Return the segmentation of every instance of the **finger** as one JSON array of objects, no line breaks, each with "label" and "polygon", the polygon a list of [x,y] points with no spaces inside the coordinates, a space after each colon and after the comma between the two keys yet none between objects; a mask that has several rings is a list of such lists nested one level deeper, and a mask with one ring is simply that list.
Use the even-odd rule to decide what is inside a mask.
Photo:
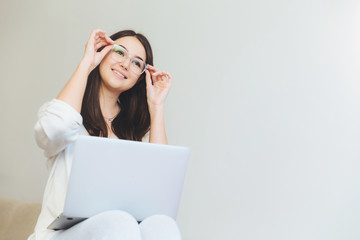
[{"label": "finger", "polygon": [[95,31],[95,35],[102,36],[106,35],[106,32],[104,30],[100,29],[95,29],[97,30],[93,30]]},{"label": "finger", "polygon": [[98,41],[103,41],[109,44],[113,44],[115,43],[106,33],[102,34],[102,33],[98,35],[96,39]]},{"label": "finger", "polygon": [[156,68],[149,64],[148,63],[148,68],[150,72],[154,72],[158,71]]},{"label": "finger", "polygon": [[152,74],[153,77],[158,77],[156,76],[161,75],[164,73],[161,71],[157,71],[153,73]]},{"label": "finger", "polygon": [[166,75],[162,75],[161,80],[164,82],[168,82],[169,80],[168,76]]},{"label": "finger", "polygon": [[170,76],[168,82],[169,80],[170,87],[171,87],[173,80],[173,78],[171,74],[168,75]]},{"label": "finger", "polygon": [[106,32],[100,29],[97,29],[93,30],[90,37],[93,39],[97,39],[95,38],[100,37],[104,35],[105,33],[106,35]]},{"label": "finger", "polygon": [[115,41],[111,39],[108,35],[105,35],[105,38],[108,43],[113,44],[115,43]]},{"label": "finger", "polygon": [[171,87],[173,78],[171,74],[167,72],[166,73],[165,71],[164,76],[166,76],[166,77],[165,81],[161,81],[166,85],[166,88],[170,89]]},{"label": "finger", "polygon": [[97,42],[102,41],[106,42],[110,44],[112,44],[115,42],[105,34],[103,35],[101,35],[97,36],[95,41]]},{"label": "finger", "polygon": [[159,81],[156,83],[156,87],[164,89],[167,88],[168,84],[168,83],[163,81]]},{"label": "finger", "polygon": [[113,44],[114,42],[107,34],[106,32],[102,30],[98,30],[96,33],[96,40],[99,40],[100,39],[108,43],[109,44]]},{"label": "finger", "polygon": [[152,69],[148,69],[148,71],[152,74],[156,72],[156,71]]},{"label": "finger", "polygon": [[156,75],[159,80],[163,82],[168,82],[169,77],[165,72],[161,72],[161,74],[157,75]]},{"label": "finger", "polygon": [[150,89],[152,86],[151,74],[150,73],[148,70],[145,70],[146,76],[145,80],[146,78],[146,85],[147,89]]},{"label": "finger", "polygon": [[109,45],[107,46],[103,49],[100,51],[100,58],[103,59],[108,52],[112,49],[112,45]]},{"label": "finger", "polygon": [[[101,42],[95,45],[95,50],[97,50],[102,47],[108,45],[107,43],[105,42]],[[113,46],[111,45],[109,45],[109,46]]]},{"label": "finger", "polygon": [[102,43],[100,42],[105,42],[106,44],[106,41],[104,39],[100,38],[96,40],[95,39],[95,44]]},{"label": "finger", "polygon": [[97,28],[99,29],[94,29],[92,32],[98,33],[99,32],[105,33],[106,32],[102,29]]},{"label": "finger", "polygon": [[168,72],[165,73],[170,77],[168,78],[172,80],[173,79],[172,75]]},{"label": "finger", "polygon": [[160,78],[162,79],[160,80],[164,80],[167,81],[169,77],[167,72],[162,72]]},{"label": "finger", "polygon": [[91,45],[91,46],[95,44],[97,38],[99,38],[102,33],[106,33],[102,30],[100,29],[96,29],[92,31],[89,38],[87,44],[85,45]]},{"label": "finger", "polygon": [[167,77],[168,82],[170,82],[171,83],[173,78],[171,74],[169,72],[165,72],[165,73]]}]

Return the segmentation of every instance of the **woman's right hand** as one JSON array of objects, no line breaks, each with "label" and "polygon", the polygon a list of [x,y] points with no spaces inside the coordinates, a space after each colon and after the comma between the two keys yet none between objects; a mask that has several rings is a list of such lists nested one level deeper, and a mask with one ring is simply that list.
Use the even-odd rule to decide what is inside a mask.
[{"label": "woman's right hand", "polygon": [[[109,36],[107,36],[106,32],[100,29],[95,29],[97,30],[93,30],[86,44],[85,48],[85,52],[82,61],[83,62],[89,67],[89,71],[92,71],[102,60],[107,53],[111,50],[113,46],[111,45],[115,43]],[[107,46],[99,52],[97,52],[98,49],[105,46]]]}]

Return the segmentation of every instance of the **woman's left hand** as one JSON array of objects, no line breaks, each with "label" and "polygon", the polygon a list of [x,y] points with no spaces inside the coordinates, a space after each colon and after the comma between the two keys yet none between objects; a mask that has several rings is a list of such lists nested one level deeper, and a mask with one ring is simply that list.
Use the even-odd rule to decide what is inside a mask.
[{"label": "woman's left hand", "polygon": [[155,107],[163,107],[164,105],[165,100],[170,90],[172,82],[173,77],[169,74],[171,73],[161,71],[150,65],[148,65],[148,69],[144,71],[146,72],[146,77],[147,99],[149,107],[150,108]]}]

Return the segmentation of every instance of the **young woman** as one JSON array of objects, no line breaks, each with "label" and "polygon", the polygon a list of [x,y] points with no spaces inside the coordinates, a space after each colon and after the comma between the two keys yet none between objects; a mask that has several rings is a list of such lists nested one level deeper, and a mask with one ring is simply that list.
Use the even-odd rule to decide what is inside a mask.
[{"label": "young woman", "polygon": [[147,141],[154,143],[167,144],[164,122],[164,102],[172,84],[172,77],[169,73],[161,71],[153,67],[153,57],[151,47],[147,39],[142,35],[129,30],[116,33],[110,37],[102,30],[98,29],[93,31],[86,45],[84,55],[78,67],[68,82],[56,98],[45,104],[39,110],[39,119],[35,126],[35,137],[38,144],[44,151],[51,169],[45,191],[40,215],[34,232],[28,239],[44,240],[49,239],[55,240],[66,239],[88,240],[93,239],[127,239],[131,240],[150,239],[181,239],[178,228],[174,220],[169,217],[161,215],[151,216],[139,224],[130,214],[122,211],[108,211],[92,217],[66,230],[56,231],[48,230],[47,226],[62,212],[65,200],[68,178],[71,170],[72,156],[72,145],[79,135],[87,135],[141,141]]}]

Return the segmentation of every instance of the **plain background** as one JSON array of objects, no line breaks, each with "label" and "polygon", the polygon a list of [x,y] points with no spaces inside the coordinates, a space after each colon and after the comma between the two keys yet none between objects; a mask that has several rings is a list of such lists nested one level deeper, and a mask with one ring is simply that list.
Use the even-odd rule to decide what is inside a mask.
[{"label": "plain background", "polygon": [[196,1],[192,0],[172,1],[165,0],[151,1],[52,1],[0,0],[0,65],[1,79],[0,98],[1,106],[0,197],[40,202],[47,179],[46,160],[34,141],[33,130],[39,107],[45,102],[55,97],[70,77],[82,57],[84,47],[92,29],[101,28],[111,34],[117,31],[130,28],[146,35],[152,44],[156,66],[172,73],[175,80],[166,104],[166,124],[170,144],[188,146],[192,151],[177,221],[185,240],[200,239],[214,240],[219,239],[302,239],[360,239],[360,93],[360,1],[314,0]]}]

